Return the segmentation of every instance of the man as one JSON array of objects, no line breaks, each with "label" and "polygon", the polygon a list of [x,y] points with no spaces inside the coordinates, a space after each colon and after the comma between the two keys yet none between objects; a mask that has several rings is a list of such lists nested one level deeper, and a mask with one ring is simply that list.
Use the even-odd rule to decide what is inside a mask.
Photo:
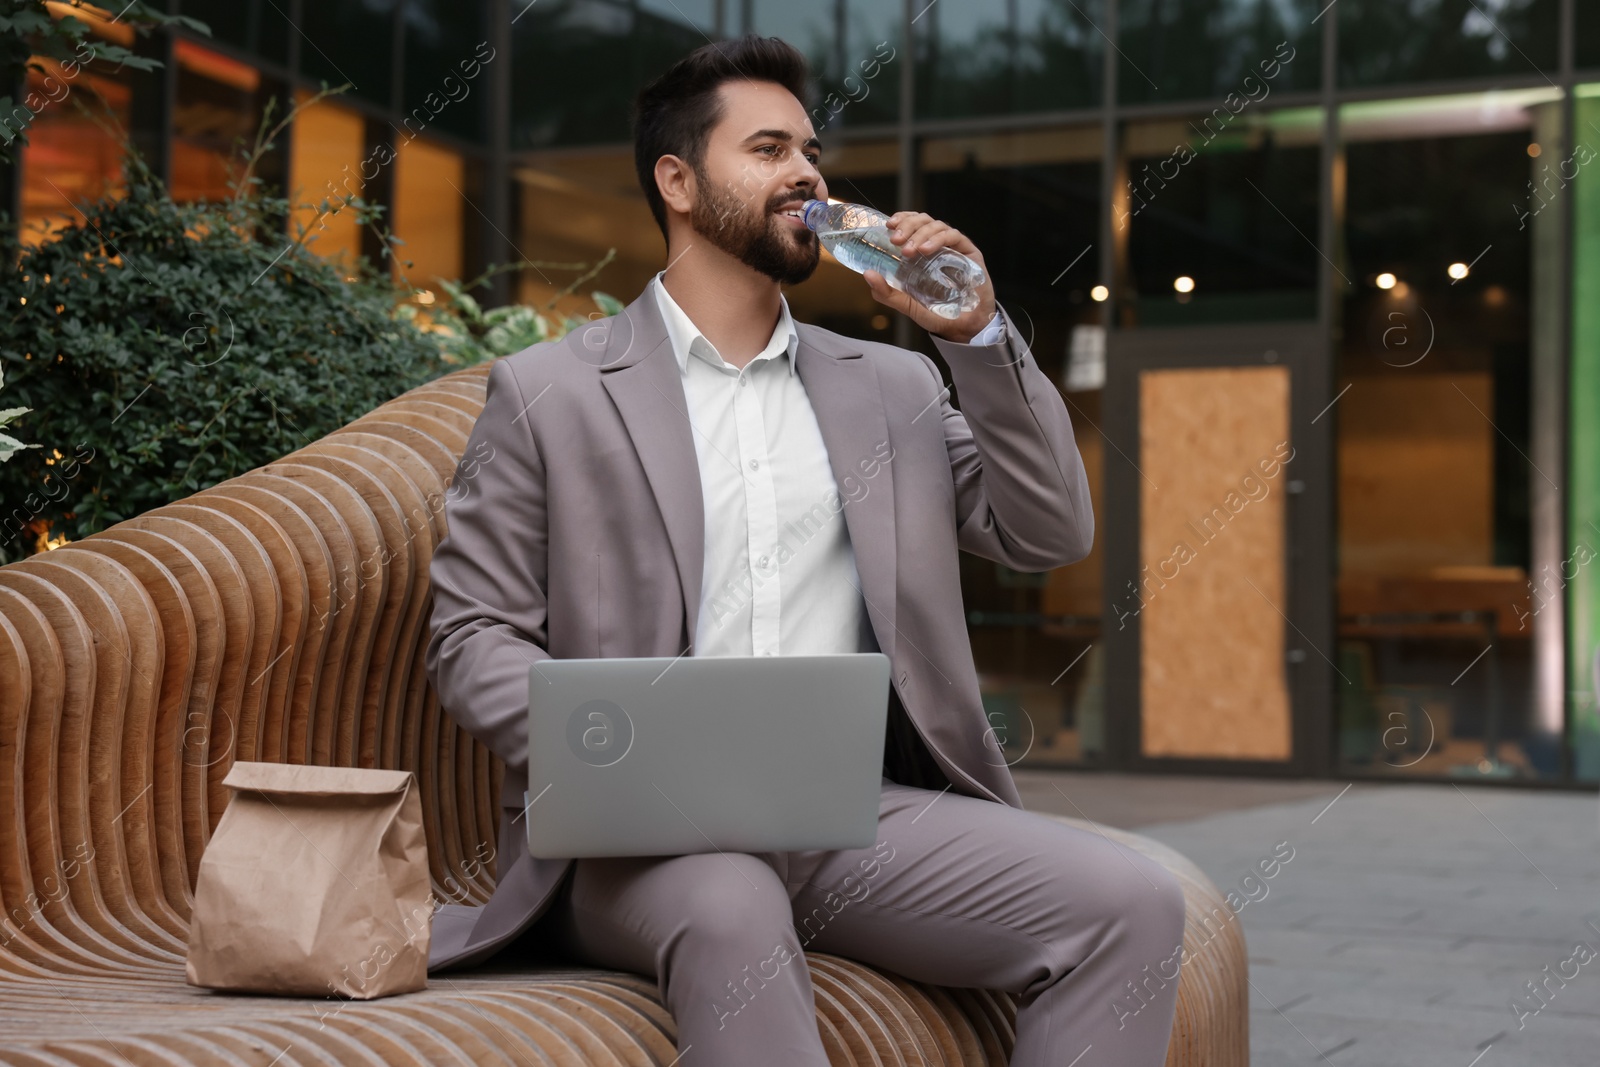
[{"label": "man", "polygon": [[[676,1021],[683,1065],[826,1065],[803,949],[834,953],[928,983],[1020,993],[1013,1065],[1160,1067],[1173,1021],[1184,908],[1180,885],[1162,866],[1105,838],[1026,812],[983,711],[960,598],[958,548],[1031,572],[1085,557],[1094,532],[1088,489],[1064,403],[984,284],[978,309],[952,321],[938,318],[868,273],[872,295],[932,333],[958,387],[963,410],[952,407],[935,363],[920,354],[794,322],[780,289],[808,278],[819,262],[819,241],[790,214],[803,201],[828,196],[805,107],[805,59],[780,40],[749,37],[696,50],[639,95],[635,130],[638,176],[667,244],[667,267],[621,315],[498,361],[447,511],[449,532],[431,562],[435,601],[426,667],[444,708],[506,763],[496,893],[483,909],[445,907],[434,920],[431,969],[481,961],[530,931],[580,961],[654,976]],[[892,686],[878,841],[872,849],[558,861],[529,858],[523,838],[528,665],[544,658],[802,654],[882,650],[891,660]],[[922,213],[892,215],[895,243],[914,256],[949,247],[983,262],[969,238]]]}]

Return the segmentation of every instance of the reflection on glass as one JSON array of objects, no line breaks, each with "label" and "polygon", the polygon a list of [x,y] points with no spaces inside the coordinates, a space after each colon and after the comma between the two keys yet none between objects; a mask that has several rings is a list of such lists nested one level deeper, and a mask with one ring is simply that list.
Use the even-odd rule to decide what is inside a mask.
[{"label": "reflection on glass", "polygon": [[31,247],[81,217],[73,206],[84,200],[123,195],[122,150],[117,141],[68,102],[68,94],[75,95],[103,120],[108,114],[116,128],[127,129],[132,111],[133,92],[126,82],[79,69],[72,78],[54,61],[35,56],[31,59],[46,70],[28,70],[26,101],[48,101],[29,127],[29,141],[21,153],[20,240]]},{"label": "reflection on glass", "polygon": [[1263,95],[1248,79],[1265,84],[1268,92],[1317,91],[1321,81],[1321,28],[1316,21],[1327,0],[1155,0],[1124,0],[1119,6],[1119,36],[1123,59],[1119,67],[1119,98],[1128,103],[1206,99],[1221,101],[1231,92],[1246,97]]},{"label": "reflection on glass", "polygon": [[1105,41],[1097,27],[1105,21],[1105,0],[1012,0],[1005,4],[931,4],[916,17],[917,76],[916,111],[921,119],[1060,110],[1093,106],[1102,100],[1102,59]]},{"label": "reflection on glass", "polygon": [[1122,324],[1143,326],[1314,318],[1320,258],[1312,239],[1317,232],[1322,110],[1313,108],[1258,112],[1246,98],[1188,119],[1135,122],[1125,126],[1121,184],[1115,189],[1112,207],[1115,237],[1125,244],[1129,275],[1118,304]]},{"label": "reflection on glass", "polygon": [[[1097,512],[1102,506],[1102,440],[1097,429],[1104,375],[1104,333],[1094,291],[1100,281],[1098,248],[1101,138],[1098,126],[928,139],[920,149],[925,211],[962,231],[981,250],[994,278],[997,294],[1043,370],[1065,393]],[[1098,541],[1087,560],[1043,574],[1026,574],[966,553],[961,558],[963,595],[986,708],[994,734],[1008,761],[1023,763],[1095,762],[1103,755],[1102,663],[1096,642],[1100,629],[1102,556]]]},{"label": "reflection on glass", "polygon": [[313,0],[303,5],[301,19],[300,74],[312,80],[325,80],[331,87],[347,82],[353,83],[349,94],[385,107],[390,106],[394,65],[391,60],[396,0]]},{"label": "reflection on glass", "polygon": [[[587,315],[595,310],[586,295],[591,288],[604,291],[627,303],[636,298],[653,275],[666,265],[665,246],[636,179],[631,149],[610,149],[548,156],[515,168],[518,229],[511,237],[518,254],[542,264],[595,264],[614,248],[616,256],[597,276],[584,284],[579,295],[564,299],[556,308],[563,314]],[[584,271],[541,266],[538,270],[523,270],[516,275],[517,301],[543,308]]]},{"label": "reflection on glass", "polygon": [[1347,292],[1337,385],[1338,526],[1339,754],[1346,766],[1393,773],[1502,777],[1557,774],[1561,723],[1540,722],[1533,709],[1528,570],[1530,563],[1530,453],[1530,264],[1540,224],[1527,213],[1531,182],[1547,164],[1535,125],[1556,115],[1534,92],[1515,104],[1478,97],[1347,106],[1340,116],[1347,157]]},{"label": "reflection on glass", "polygon": [[[1557,70],[1560,0],[1408,0],[1341,0],[1337,6],[1339,51],[1338,76],[1342,87],[1433,81],[1492,75],[1536,75]],[[1578,9],[1591,6],[1579,0]]]},{"label": "reflection on glass", "polygon": [[[172,168],[169,186],[175,201],[220,200],[232,195],[229,185],[243,170],[242,150],[252,145],[259,126],[263,101],[261,73],[255,68],[181,38],[174,45],[177,74],[176,96],[172,122]],[[275,112],[280,118],[284,111],[281,101]]]},{"label": "reflection on glass", "polygon": [[509,61],[490,44],[485,23],[485,4],[451,4],[441,0],[410,0],[403,9],[405,40],[403,118],[401,124],[406,136],[414,137],[425,128],[449,132],[474,141],[482,141],[489,82],[486,69],[489,63]]},{"label": "reflection on glass", "polygon": [[828,4],[799,4],[757,0],[751,4],[752,32],[779,37],[805,52],[816,89],[816,105],[812,111],[813,126],[820,131],[898,121],[900,68],[908,59],[901,38],[902,6],[897,0],[837,0]]},{"label": "reflection on glass", "polygon": [[249,53],[280,64],[287,63],[288,41],[292,31],[288,16],[288,4],[271,0],[181,0],[179,7],[181,13],[197,19],[206,24],[214,40],[235,46]]},{"label": "reflection on glass", "polygon": [[[290,225],[292,234],[308,229],[307,246],[314,252],[353,268],[360,256],[360,229],[351,210],[342,206],[343,199],[363,195],[364,176],[372,176],[379,160],[364,161],[364,122],[360,113],[327,99],[300,108],[292,127],[291,167],[287,186],[293,207]],[[303,105],[314,94],[299,90],[296,97]]]},{"label": "reflection on glass", "polygon": [[[1593,159],[1579,171],[1570,191],[1573,198],[1573,316],[1569,413],[1567,551],[1559,573],[1537,582],[1540,599],[1565,596],[1568,608],[1568,687],[1572,703],[1571,741],[1574,778],[1591,782],[1600,780],[1600,597],[1600,302],[1594,295],[1600,292],[1600,158]],[[1580,133],[1579,144],[1600,151],[1600,83],[1576,88],[1575,127]]]},{"label": "reflection on glass", "polygon": [[1575,8],[1575,64],[1579,69],[1600,67],[1600,5],[1579,3]]},{"label": "reflection on glass", "polygon": [[512,123],[510,141],[512,149],[630,141],[631,104],[638,90],[707,39],[701,24],[688,24],[668,5],[642,5],[637,12],[622,0],[545,0],[519,10],[512,22]]},{"label": "reflection on glass", "polygon": [[394,268],[397,278],[412,286],[429,290],[441,280],[461,280],[463,268],[464,161],[461,154],[424,138],[400,142],[394,173],[394,232],[404,243],[396,251]]}]

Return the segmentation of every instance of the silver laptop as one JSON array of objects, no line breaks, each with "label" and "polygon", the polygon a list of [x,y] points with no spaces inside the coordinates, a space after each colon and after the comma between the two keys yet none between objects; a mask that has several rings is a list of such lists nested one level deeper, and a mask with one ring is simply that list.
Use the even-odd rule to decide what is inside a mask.
[{"label": "silver laptop", "polygon": [[543,660],[529,671],[529,789],[525,799],[528,850],[537,858],[667,855],[720,851],[755,852],[870,847],[877,831],[890,665],[887,655],[875,652],[827,655],[682,657]]}]

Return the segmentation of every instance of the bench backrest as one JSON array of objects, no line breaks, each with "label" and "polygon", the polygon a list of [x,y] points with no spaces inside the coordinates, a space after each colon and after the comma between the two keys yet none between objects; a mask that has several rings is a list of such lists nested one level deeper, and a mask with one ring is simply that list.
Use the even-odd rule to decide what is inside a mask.
[{"label": "bench backrest", "polygon": [[444,532],[444,493],[484,399],[487,364],[429,382],[282,459],[87,538],[0,569],[0,971],[93,973],[166,965],[185,954],[190,902],[200,856],[229,796],[220,782],[235,759],[411,770],[420,783],[435,893],[456,903],[483,903],[492,891],[501,764],[442,713],[424,673],[431,551]]}]

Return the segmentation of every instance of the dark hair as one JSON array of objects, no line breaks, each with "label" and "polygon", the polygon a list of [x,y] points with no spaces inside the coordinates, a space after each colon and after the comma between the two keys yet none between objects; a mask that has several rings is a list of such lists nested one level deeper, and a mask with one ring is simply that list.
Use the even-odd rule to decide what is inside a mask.
[{"label": "dark hair", "polygon": [[718,91],[725,82],[741,79],[778,83],[804,103],[808,76],[805,55],[777,37],[749,35],[698,47],[637,94],[634,110],[635,163],[638,179],[660,230],[667,237],[666,209],[654,176],[655,162],[665,154],[677,155],[699,171],[709,133],[723,115]]}]

